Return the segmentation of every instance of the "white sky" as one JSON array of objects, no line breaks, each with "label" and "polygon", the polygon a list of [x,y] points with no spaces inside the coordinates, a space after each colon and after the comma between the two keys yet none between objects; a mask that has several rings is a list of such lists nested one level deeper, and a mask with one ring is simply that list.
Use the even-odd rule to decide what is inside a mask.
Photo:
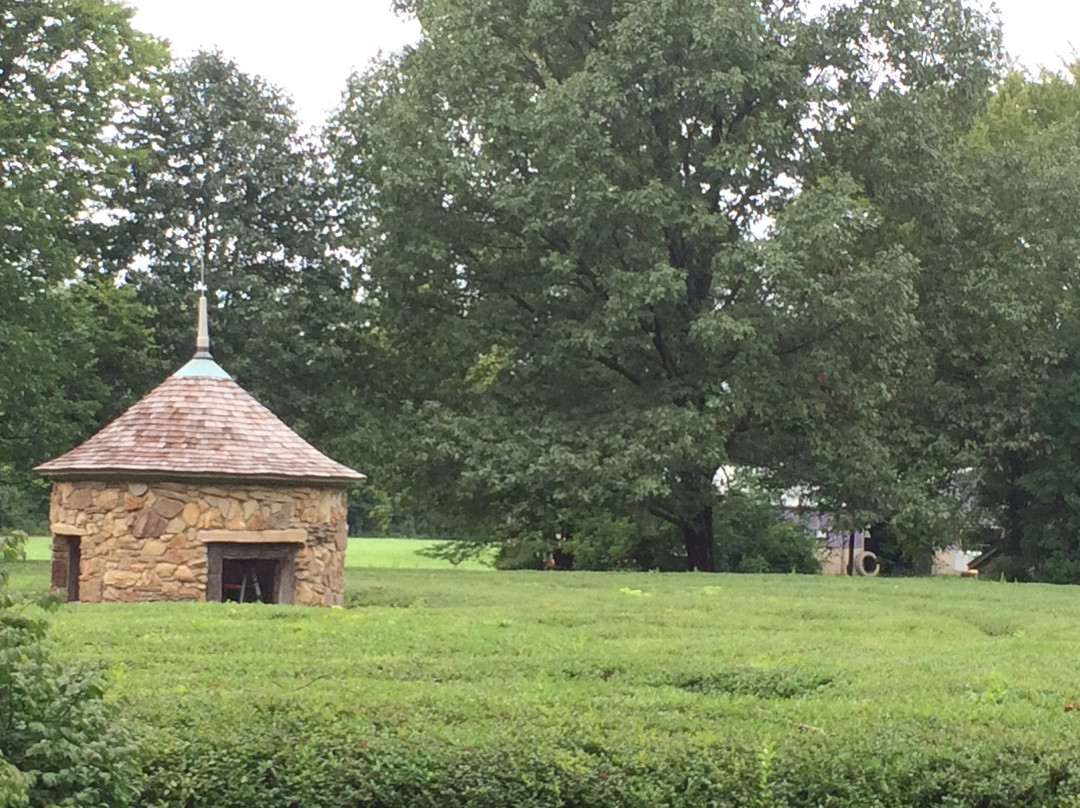
[{"label": "white sky", "polygon": [[[134,22],[138,29],[171,40],[174,55],[184,57],[202,49],[219,49],[245,71],[261,75],[291,95],[305,124],[317,127],[337,105],[350,71],[364,68],[380,51],[390,52],[419,37],[418,25],[394,16],[388,0],[307,0],[303,2],[276,0],[126,0],[136,11]],[[1032,70],[1043,64],[1055,68],[1080,51],[1080,0],[996,0],[1003,17],[1006,48]]]},{"label": "white sky", "polygon": [[399,19],[390,9],[390,0],[192,0],[125,0],[136,12],[133,23],[137,29],[170,40],[174,57],[187,57],[200,50],[218,49],[246,72],[260,75],[291,95],[305,124],[317,127],[339,103],[349,73],[365,68],[381,52],[391,52],[420,37],[416,21]]}]

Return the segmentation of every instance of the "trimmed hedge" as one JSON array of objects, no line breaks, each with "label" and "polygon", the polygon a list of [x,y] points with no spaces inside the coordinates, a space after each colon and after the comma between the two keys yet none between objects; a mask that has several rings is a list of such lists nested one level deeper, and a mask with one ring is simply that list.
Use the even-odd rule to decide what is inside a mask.
[{"label": "trimmed hedge", "polygon": [[200,808],[421,808],[597,808],[624,807],[718,808],[970,806],[976,808],[1080,805],[1080,763],[1070,749],[1035,749],[998,740],[947,741],[926,730],[899,731],[869,728],[857,738],[833,738],[812,731],[753,748],[736,742],[697,746],[674,739],[662,748],[639,747],[630,739],[612,737],[608,745],[546,745],[531,737],[488,738],[474,747],[453,747],[389,728],[363,730],[346,716],[327,718],[271,710],[256,712],[258,719],[240,723],[208,719],[152,735],[143,746],[143,778],[138,806]]}]

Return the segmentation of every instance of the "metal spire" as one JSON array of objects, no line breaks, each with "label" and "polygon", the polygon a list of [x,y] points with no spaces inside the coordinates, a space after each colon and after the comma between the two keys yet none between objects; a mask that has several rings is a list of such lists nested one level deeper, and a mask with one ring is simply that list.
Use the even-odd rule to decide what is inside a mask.
[{"label": "metal spire", "polygon": [[205,267],[204,257],[200,253],[200,281],[198,285],[199,295],[196,337],[196,351],[193,358],[175,373],[173,377],[200,377],[230,379],[229,374],[214,361],[210,352],[210,343],[208,323],[208,306],[206,296]]},{"label": "metal spire", "polygon": [[205,293],[201,291],[198,306],[196,349],[195,358],[211,358],[209,332],[208,327],[207,304]]},{"label": "metal spire", "polygon": [[196,347],[195,358],[211,358],[206,296],[205,295],[206,286],[205,277],[205,262],[203,256],[200,252],[200,295],[198,307]]}]

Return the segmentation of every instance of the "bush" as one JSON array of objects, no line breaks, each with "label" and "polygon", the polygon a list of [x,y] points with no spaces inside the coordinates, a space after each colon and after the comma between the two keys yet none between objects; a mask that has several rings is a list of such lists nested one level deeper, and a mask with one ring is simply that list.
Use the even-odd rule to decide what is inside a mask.
[{"label": "bush", "polygon": [[685,560],[680,557],[681,543],[671,526],[646,516],[633,519],[605,514],[593,514],[580,520],[574,533],[560,546],[560,550],[572,556],[574,569],[599,571],[616,569],[659,570],[685,569]]},{"label": "bush", "polygon": [[[618,570],[685,570],[685,558],[680,555],[681,543],[671,526],[647,515],[639,515],[635,518],[602,512],[575,515],[561,523],[559,531],[524,531],[504,536],[495,559],[496,569],[542,569],[550,558],[556,568],[593,571]],[[452,558],[447,551],[438,550],[439,557]]]},{"label": "bush", "polygon": [[[103,701],[103,679],[98,672],[56,661],[47,643],[47,624],[41,617],[33,616],[36,606],[28,603],[20,609],[3,591],[3,578],[0,574],[0,806],[92,806],[103,808],[129,805],[134,792],[134,770],[129,760],[132,744],[114,709]],[[9,538],[0,544],[0,556],[8,560],[19,552],[19,542]]]},{"label": "bush", "polygon": [[509,727],[497,737],[478,738],[469,746],[456,746],[393,728],[374,729],[339,715],[314,717],[297,709],[259,709],[252,714],[161,731],[145,749],[143,790],[137,805],[195,808],[361,808],[411,808],[420,804],[432,808],[589,808],[665,806],[672,808],[809,808],[823,805],[850,806],[1012,808],[1016,806],[1075,806],[1080,789],[1080,764],[1069,749],[1039,749],[1001,740],[956,742],[925,728],[864,727],[851,736],[833,737],[811,727],[803,734],[772,739],[753,726],[739,742],[689,743],[673,735],[661,745],[617,731],[600,740],[575,737],[572,729],[560,740],[531,737],[527,727]]},{"label": "bush", "polygon": [[[583,515],[568,520],[553,538],[550,531],[523,531],[504,537],[495,560],[497,569],[541,569],[549,558],[556,568],[580,570],[685,570],[686,560],[681,538],[672,526],[646,515],[631,518],[601,512]],[[714,508],[714,534],[716,538],[717,571],[748,573],[793,572],[811,574],[820,571],[816,539],[804,524],[782,518],[779,509],[763,491],[729,491]],[[452,542],[428,554],[448,558],[478,545]]]},{"label": "bush", "polygon": [[820,572],[820,563],[816,554],[817,540],[806,526],[798,522],[783,519],[777,507],[761,492],[729,491],[714,509],[714,532],[716,537],[718,570],[745,573],[792,572],[810,574]]},{"label": "bush", "polygon": [[29,805],[29,793],[32,780],[30,776],[23,773],[0,757],[0,806],[7,808],[23,808]]}]

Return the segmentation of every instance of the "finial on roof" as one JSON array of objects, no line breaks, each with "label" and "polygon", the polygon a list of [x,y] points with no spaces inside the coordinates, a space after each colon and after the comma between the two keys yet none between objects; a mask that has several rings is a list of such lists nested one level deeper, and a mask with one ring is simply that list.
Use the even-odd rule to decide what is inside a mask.
[{"label": "finial on roof", "polygon": [[205,293],[200,293],[198,312],[196,349],[195,358],[211,358],[209,332],[208,327],[207,304]]}]

